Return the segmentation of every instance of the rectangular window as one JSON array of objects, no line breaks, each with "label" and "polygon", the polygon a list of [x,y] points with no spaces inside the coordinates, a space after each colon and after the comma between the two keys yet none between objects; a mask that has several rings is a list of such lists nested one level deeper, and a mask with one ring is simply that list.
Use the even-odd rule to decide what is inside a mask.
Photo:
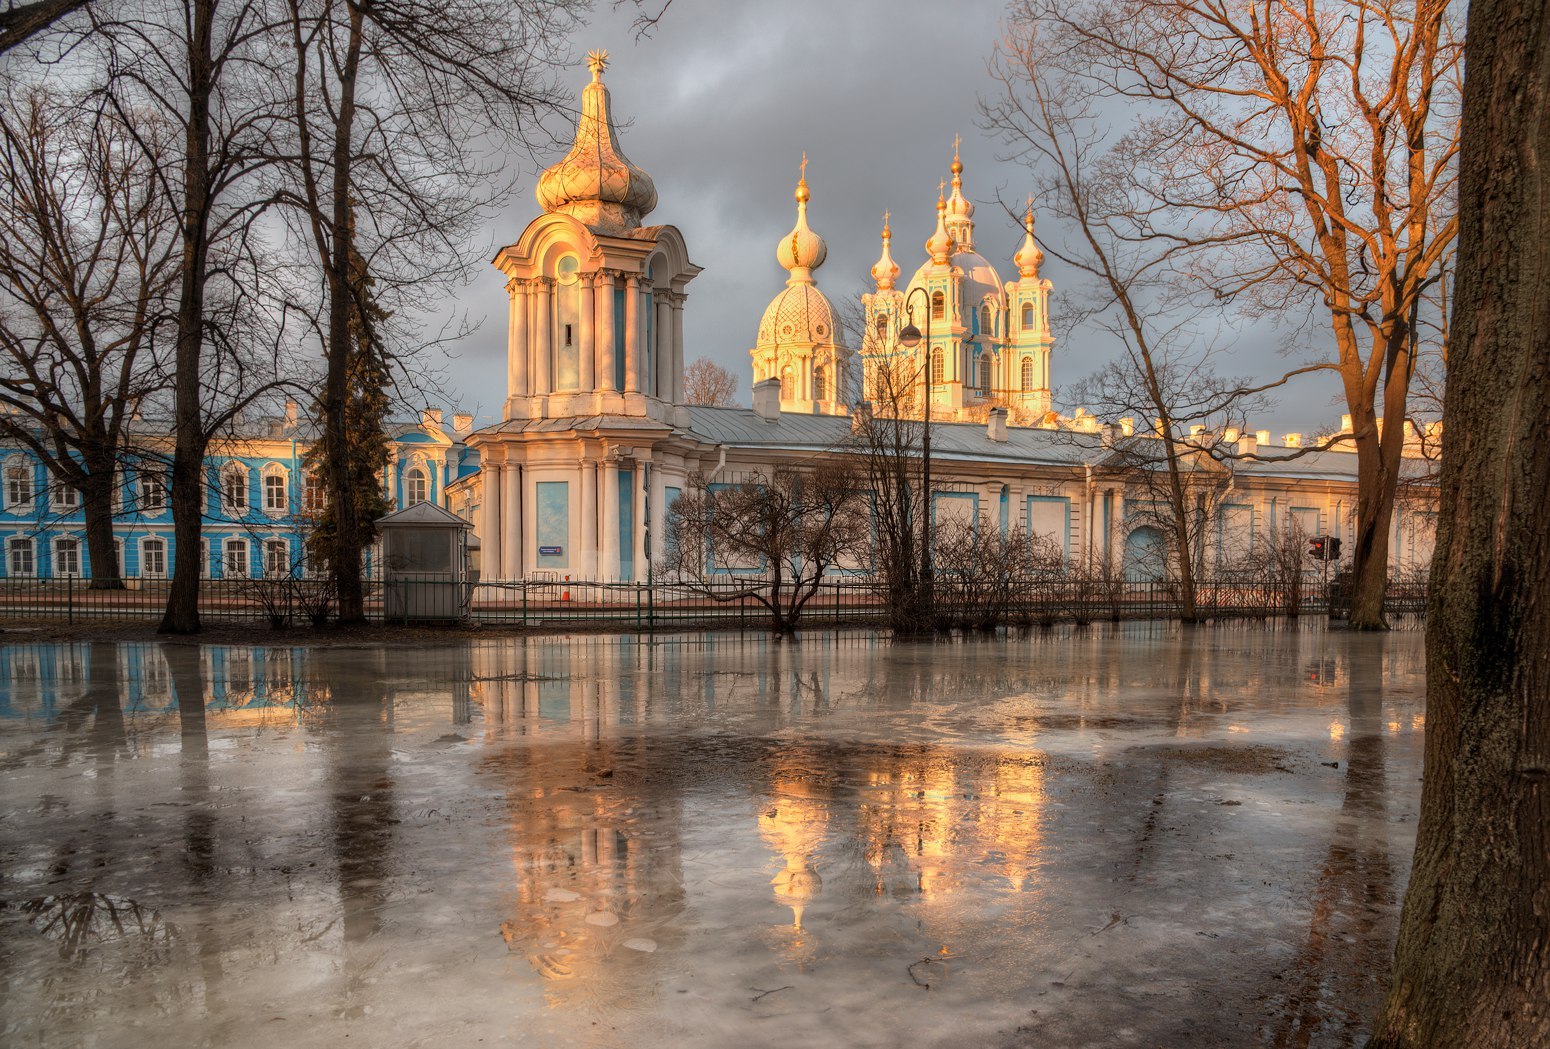
[{"label": "rectangular window", "polygon": [[74,539],[58,539],[55,544],[55,576],[60,577],[79,577],[81,573],[81,554],[79,541]]},{"label": "rectangular window", "polygon": [[246,473],[239,469],[231,468],[222,477],[222,499],[223,507],[227,512],[239,514],[246,511],[248,507],[248,486]]},{"label": "rectangular window", "polygon": [[165,475],[159,472],[147,471],[140,474],[140,507],[144,512],[162,512],[167,507],[167,483]]},{"label": "rectangular window", "polygon": [[51,500],[53,508],[57,510],[68,510],[76,508],[79,504],[79,492],[73,486],[63,482],[56,482],[51,489]]},{"label": "rectangular window", "polygon": [[305,475],[303,503],[304,510],[309,513],[321,512],[326,505],[326,490],[322,478],[315,472],[309,472]]},{"label": "rectangular window", "polygon": [[5,501],[7,509],[24,507],[31,503],[33,498],[33,489],[32,468],[28,465],[20,464],[6,467],[5,478]]},{"label": "rectangular window", "polygon": [[249,573],[249,552],[247,539],[227,539],[224,548],[223,575],[229,578],[246,578]]},{"label": "rectangular window", "polygon": [[283,513],[288,509],[287,488],[286,478],[283,473],[276,472],[265,475],[263,480],[264,494],[264,511],[271,513]]},{"label": "rectangular window", "polygon": [[31,539],[13,539],[9,545],[9,574],[13,576],[28,577],[35,575],[35,566],[33,542]]},{"label": "rectangular window", "polygon": [[283,578],[290,575],[290,567],[289,545],[285,540],[267,540],[264,545],[264,567],[265,575],[271,578]]},{"label": "rectangular window", "polygon": [[160,577],[165,576],[167,571],[166,556],[166,542],[161,539],[145,539],[141,546],[141,574],[145,576]]}]

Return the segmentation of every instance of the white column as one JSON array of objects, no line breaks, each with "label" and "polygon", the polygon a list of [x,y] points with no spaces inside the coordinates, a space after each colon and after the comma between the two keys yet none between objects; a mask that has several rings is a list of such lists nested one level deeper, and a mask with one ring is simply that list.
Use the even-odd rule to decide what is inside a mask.
[{"label": "white column", "polygon": [[553,350],[551,332],[551,312],[552,278],[537,278],[535,319],[532,342],[534,346],[535,374],[534,394],[547,394],[553,391],[552,370]]},{"label": "white column", "polygon": [[518,469],[518,464],[510,462],[504,464],[502,483],[502,579],[515,580],[522,577],[522,555],[520,537],[520,527],[522,507]]},{"label": "white column", "polygon": [[614,320],[614,273],[600,270],[597,275],[595,298],[596,319],[595,332],[598,388],[605,391],[616,390],[616,340]]},{"label": "white column", "polygon": [[528,377],[527,358],[527,327],[528,297],[525,282],[514,279],[507,284],[510,300],[510,312],[508,354],[508,397],[526,396],[527,392]]},{"label": "white column", "polygon": [[625,302],[625,392],[640,392],[641,330],[643,326],[640,310],[640,278],[632,273],[627,278]]},{"label": "white column", "polygon": [[672,347],[671,402],[679,405],[683,400],[683,381],[685,365],[683,347],[683,321],[686,296],[680,293],[674,293],[671,298],[672,320]]},{"label": "white column", "polygon": [[620,568],[618,535],[619,513],[618,488],[618,466],[615,461],[609,460],[604,462],[600,480],[603,486],[602,497],[601,540],[600,544],[602,560],[599,569],[600,577],[606,581],[618,578]]},{"label": "white column", "polygon": [[653,462],[651,472],[650,503],[650,515],[651,557],[654,559],[662,555],[665,532],[665,503],[666,473],[660,462]]},{"label": "white column", "polygon": [[597,472],[595,463],[583,458],[580,463],[581,496],[580,501],[581,525],[580,555],[578,565],[581,579],[588,580],[596,579],[598,575],[598,523]]},{"label": "white column", "polygon": [[488,580],[499,579],[502,574],[501,545],[501,465],[493,460],[492,448],[484,445],[481,449],[481,482],[482,486],[480,516],[481,564],[481,578]]},{"label": "white column", "polygon": [[646,494],[644,476],[648,464],[643,460],[637,460],[631,479],[632,499],[634,508],[633,519],[633,535],[630,539],[633,546],[633,570],[635,580],[645,580],[647,570],[645,552]]},{"label": "white column", "polygon": [[590,273],[581,276],[581,294],[579,324],[579,335],[580,389],[584,391],[596,389],[595,303],[594,279]]},{"label": "white column", "polygon": [[671,401],[672,345],[672,308],[668,294],[665,290],[655,295],[656,313],[653,364],[652,389],[653,395],[663,400]]}]

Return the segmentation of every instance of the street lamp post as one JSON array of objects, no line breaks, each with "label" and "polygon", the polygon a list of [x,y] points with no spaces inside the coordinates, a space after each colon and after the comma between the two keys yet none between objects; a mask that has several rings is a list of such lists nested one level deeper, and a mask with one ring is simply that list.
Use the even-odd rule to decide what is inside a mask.
[{"label": "street lamp post", "polygon": [[925,336],[926,352],[924,370],[924,419],[922,450],[922,468],[923,510],[922,516],[923,554],[922,584],[925,610],[929,618],[933,601],[934,565],[931,537],[931,455],[930,448],[931,426],[933,349],[930,336],[931,322],[931,307],[929,295],[923,286],[916,286],[906,295],[905,306],[909,322],[900,332],[898,339],[901,344],[912,350],[922,342],[922,333],[913,323],[913,306],[911,301],[916,293],[922,295],[925,305]]}]

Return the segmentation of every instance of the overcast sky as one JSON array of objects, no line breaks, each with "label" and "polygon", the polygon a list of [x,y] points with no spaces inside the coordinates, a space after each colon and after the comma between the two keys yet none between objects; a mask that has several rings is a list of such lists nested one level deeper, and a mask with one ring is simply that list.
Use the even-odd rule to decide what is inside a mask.
[{"label": "overcast sky", "polygon": [[[787,277],[775,260],[775,245],[794,223],[793,193],[803,150],[809,155],[810,225],[828,241],[828,261],[814,276],[834,303],[871,286],[868,270],[878,254],[883,209],[892,210],[893,253],[906,278],[925,258],[923,244],[934,228],[937,184],[948,175],[953,136],[961,135],[966,195],[977,203],[976,246],[1008,280],[1021,231],[995,202],[1025,198],[1033,181],[1025,167],[996,161],[1000,143],[977,127],[978,99],[998,89],[986,70],[1005,5],[997,0],[959,0],[951,5],[920,0],[791,0],[758,4],[675,0],[650,38],[634,40],[631,10],[614,11],[605,3],[573,39],[578,62],[566,80],[577,93],[588,79],[583,57],[591,47],[609,49],[608,84],[625,154],[654,179],[660,202],[645,222],[678,226],[703,273],[690,285],[685,317],[685,360],[708,356],[733,372],[748,403],[751,350],[763,310]],[[496,420],[505,388],[506,298],[502,276],[492,266],[457,296],[457,305],[481,326],[447,365],[450,390],[481,427]],[[1056,390],[1094,370],[1115,350],[1101,333],[1063,326],[1055,315],[1056,342],[1051,367]],[[487,232],[489,246],[512,243],[539,211],[532,192],[537,172],[564,152],[511,159],[520,188]],[[1331,388],[1309,386],[1285,396],[1256,426],[1311,432],[1339,420]],[[1270,335],[1250,331],[1237,341],[1223,372],[1260,375],[1284,369]],[[1062,288],[1061,267],[1048,261],[1042,273]]]}]

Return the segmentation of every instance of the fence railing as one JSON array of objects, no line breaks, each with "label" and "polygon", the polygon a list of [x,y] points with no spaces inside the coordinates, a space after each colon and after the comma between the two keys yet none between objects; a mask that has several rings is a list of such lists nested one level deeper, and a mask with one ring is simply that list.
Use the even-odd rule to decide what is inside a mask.
[{"label": "fence railing", "polygon": [[[764,628],[771,614],[753,593],[761,584],[744,578],[706,584],[563,581],[463,582],[424,578],[366,583],[366,618],[380,622],[471,621],[488,624],[543,628],[594,625],[643,630],[683,626]],[[938,584],[933,605],[935,615],[944,625],[968,627],[1114,619],[1177,618],[1184,612],[1176,587],[1168,583],[1040,579],[1000,587],[959,586],[949,579]],[[92,589],[88,579],[0,579],[0,620],[85,621],[95,619],[157,620],[161,617],[171,583],[166,579],[128,579],[123,589]],[[203,620],[257,622],[277,627],[326,623],[334,614],[331,590],[323,579],[201,580],[199,608]],[[1197,586],[1196,613],[1209,618],[1326,614],[1331,608],[1326,590],[1316,584],[1288,587],[1244,581],[1212,581]],[[801,624],[812,627],[881,623],[887,620],[887,594],[875,580],[844,577],[823,582],[802,610]],[[1399,584],[1390,589],[1386,607],[1392,615],[1424,612],[1425,586]]]}]

